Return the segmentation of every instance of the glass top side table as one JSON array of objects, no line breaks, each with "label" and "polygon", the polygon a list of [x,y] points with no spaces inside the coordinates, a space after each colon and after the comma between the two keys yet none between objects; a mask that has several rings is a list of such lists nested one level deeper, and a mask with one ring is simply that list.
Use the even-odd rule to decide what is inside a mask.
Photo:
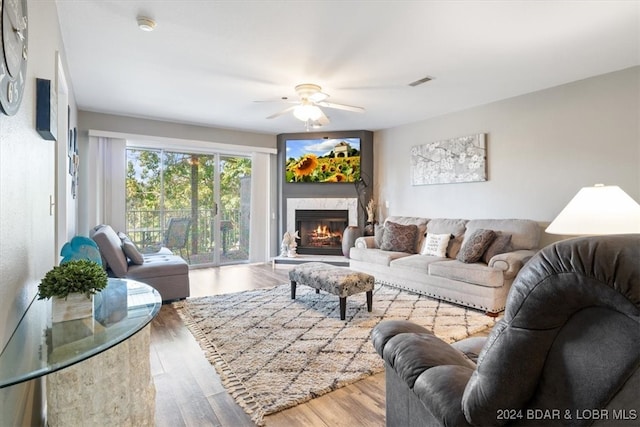
[{"label": "glass top side table", "polygon": [[94,295],[94,316],[88,318],[56,323],[52,323],[50,300],[38,300],[36,295],[0,356],[0,389],[46,375],[87,359],[119,344],[145,327],[159,313],[162,303],[160,294],[151,286],[133,280],[109,278],[107,287],[100,292]]}]

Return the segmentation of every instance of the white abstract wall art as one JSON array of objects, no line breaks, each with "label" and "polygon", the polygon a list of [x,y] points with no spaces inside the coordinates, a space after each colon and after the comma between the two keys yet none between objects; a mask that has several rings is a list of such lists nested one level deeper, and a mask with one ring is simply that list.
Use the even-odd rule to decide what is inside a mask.
[{"label": "white abstract wall art", "polygon": [[411,147],[411,173],[412,185],[421,185],[487,181],[486,164],[486,149],[485,134],[475,134]]}]

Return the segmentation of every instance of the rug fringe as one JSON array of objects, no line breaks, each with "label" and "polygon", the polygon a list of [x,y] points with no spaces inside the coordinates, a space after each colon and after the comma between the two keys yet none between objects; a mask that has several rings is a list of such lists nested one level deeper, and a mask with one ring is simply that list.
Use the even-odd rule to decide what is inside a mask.
[{"label": "rug fringe", "polygon": [[214,344],[210,342],[206,335],[197,324],[186,306],[183,302],[177,302],[172,304],[183,321],[201,347],[205,354],[206,359],[213,365],[221,378],[222,384],[236,402],[250,417],[253,422],[259,426],[265,426],[264,419],[265,414],[260,404],[240,379],[236,375],[228,364],[220,354]]}]

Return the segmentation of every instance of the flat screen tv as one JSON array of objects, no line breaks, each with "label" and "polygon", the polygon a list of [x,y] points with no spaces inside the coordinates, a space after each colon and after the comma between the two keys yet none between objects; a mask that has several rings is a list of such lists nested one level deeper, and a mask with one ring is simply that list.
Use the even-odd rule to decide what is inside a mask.
[{"label": "flat screen tv", "polygon": [[310,183],[354,183],[360,178],[360,138],[336,138],[334,139],[298,139],[285,141],[286,156],[285,173],[285,181],[289,183],[305,182]]}]

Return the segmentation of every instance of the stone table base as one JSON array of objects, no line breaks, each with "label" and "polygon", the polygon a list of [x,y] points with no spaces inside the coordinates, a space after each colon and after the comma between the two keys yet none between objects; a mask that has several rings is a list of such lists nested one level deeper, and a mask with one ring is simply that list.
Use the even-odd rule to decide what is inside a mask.
[{"label": "stone table base", "polygon": [[155,426],[155,389],[150,368],[150,325],[147,326],[128,339],[106,351],[79,363],[48,375],[46,379],[48,426],[87,426],[91,425],[116,426]]}]

